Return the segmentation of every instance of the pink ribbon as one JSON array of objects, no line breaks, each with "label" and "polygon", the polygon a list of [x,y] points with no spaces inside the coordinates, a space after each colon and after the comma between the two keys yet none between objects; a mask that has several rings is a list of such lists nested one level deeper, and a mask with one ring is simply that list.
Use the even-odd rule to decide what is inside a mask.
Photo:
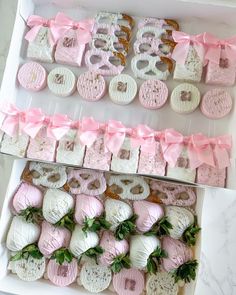
[{"label": "pink ribbon", "polygon": [[40,16],[35,15],[31,15],[28,19],[27,24],[31,29],[26,35],[25,38],[27,41],[32,42],[35,40],[39,32],[42,27],[46,27],[50,28],[48,35],[48,38],[51,45],[54,45],[56,42],[52,29],[52,28],[54,25],[54,20],[51,19],[51,20],[46,19]]},{"label": "pink ribbon", "polygon": [[120,121],[110,120],[109,119],[104,137],[105,148],[111,152],[112,152],[116,157],[119,152],[125,139],[126,133],[126,128]]},{"label": "pink ribbon", "polygon": [[207,47],[206,56],[205,54],[205,59],[213,62],[219,64],[220,59],[222,56],[222,49],[224,49],[225,57],[231,60],[236,63],[236,36],[227,39],[221,40],[212,35],[208,33],[204,33],[203,38],[205,43]]},{"label": "pink ribbon", "polygon": [[97,122],[91,117],[87,118],[85,118],[81,121],[80,128],[80,135],[79,137],[82,144],[87,146],[90,147],[91,147],[98,137],[100,132],[100,124]]},{"label": "pink ribbon", "polygon": [[223,169],[230,166],[230,152],[232,148],[232,137],[228,135],[223,135],[225,136],[221,136],[211,139],[211,141],[213,145],[213,151],[216,162],[216,166],[220,169]]},{"label": "pink ribbon", "polygon": [[52,116],[50,120],[50,122],[47,129],[47,136],[54,139],[59,140],[66,135],[66,133],[70,130],[72,122],[68,117],[67,115],[55,114],[57,115]]},{"label": "pink ribbon", "polygon": [[38,133],[43,126],[45,125],[45,121],[46,117],[42,112],[41,109],[32,109],[25,112],[25,124],[23,130],[24,132],[32,138],[35,138]]},{"label": "pink ribbon", "polygon": [[24,122],[24,113],[20,112],[20,110],[15,107],[15,106],[11,104],[8,104],[2,107],[1,108],[0,118],[1,130],[4,132],[8,135],[12,137],[18,135],[16,134],[21,132],[22,123],[23,124]]},{"label": "pink ribbon", "polygon": [[76,22],[71,19],[64,14],[60,12],[56,15],[55,22],[55,24],[51,29],[57,41],[61,36],[63,36],[66,31],[73,29],[76,31],[77,39],[80,44],[86,44],[90,42],[92,37],[91,32],[93,28],[94,24],[94,20],[90,19],[83,20],[78,22]]},{"label": "pink ribbon", "polygon": [[136,129],[134,134],[135,135],[131,137],[131,145],[135,148],[141,146],[141,148],[142,152],[150,154],[155,155],[156,150],[156,146],[157,142],[155,140],[155,131],[147,126],[148,125],[139,125]]},{"label": "pink ribbon", "polygon": [[204,49],[203,42],[203,38],[202,34],[196,35],[195,36],[189,35],[183,32],[178,31],[174,31],[172,34],[174,40],[177,44],[174,49],[172,56],[173,59],[180,64],[185,64],[188,54],[190,45],[193,45],[198,54],[199,57],[201,61],[204,61],[205,50]]},{"label": "pink ribbon", "polygon": [[161,145],[164,158],[166,161],[171,167],[175,167],[178,159],[183,149],[184,143],[184,139],[183,135],[176,131],[172,129],[167,129],[166,131],[165,129],[163,136],[161,136]]},{"label": "pink ribbon", "polygon": [[213,152],[210,142],[209,138],[200,133],[198,134],[192,135],[189,140],[188,149],[188,154],[190,163],[190,167],[191,169],[195,169],[203,164],[206,164],[215,167],[215,164]]}]

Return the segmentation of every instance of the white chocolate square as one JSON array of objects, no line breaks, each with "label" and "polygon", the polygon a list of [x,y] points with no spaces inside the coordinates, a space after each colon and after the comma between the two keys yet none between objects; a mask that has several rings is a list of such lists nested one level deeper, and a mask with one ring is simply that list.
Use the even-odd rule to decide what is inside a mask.
[{"label": "white chocolate square", "polygon": [[139,147],[133,148],[131,146],[131,142],[129,138],[125,138],[124,142],[117,156],[113,155],[112,157],[111,168],[112,171],[123,173],[135,173],[137,172],[139,157]]},{"label": "white chocolate square", "polygon": [[77,138],[77,130],[70,129],[66,135],[59,141],[59,144],[57,150],[56,158],[56,162],[65,164],[82,166],[83,164],[84,155],[85,151],[85,147],[80,144]]},{"label": "white chocolate square", "polygon": [[189,162],[188,153],[186,148],[184,148],[180,156],[177,161],[176,167],[172,167],[168,166],[167,169],[167,177],[168,177],[182,181],[191,182],[195,182],[196,176],[196,169],[193,169],[193,170],[189,168]]},{"label": "white chocolate square", "polygon": [[203,68],[203,64],[196,50],[193,46],[190,45],[189,50],[185,64],[182,64],[176,63],[174,73],[174,77],[172,77],[176,80],[180,80],[196,82],[200,82],[201,80]]},{"label": "white chocolate square", "polygon": [[7,154],[22,158],[25,157],[26,152],[29,142],[29,136],[25,134],[22,134],[18,136],[10,137],[9,135],[5,134],[4,134],[1,145],[1,152]]},{"label": "white chocolate square", "polygon": [[43,26],[39,31],[34,41],[28,43],[27,56],[30,59],[36,60],[44,62],[53,63],[54,61],[54,57],[55,45],[50,44],[48,34],[49,36],[49,28]]}]

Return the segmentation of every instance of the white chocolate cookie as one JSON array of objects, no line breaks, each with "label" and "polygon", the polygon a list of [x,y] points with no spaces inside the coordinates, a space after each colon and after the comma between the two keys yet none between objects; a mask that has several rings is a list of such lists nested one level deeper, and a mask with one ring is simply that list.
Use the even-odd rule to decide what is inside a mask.
[{"label": "white chocolate cookie", "polygon": [[109,87],[109,92],[110,98],[114,103],[122,105],[126,105],[130,103],[135,99],[137,92],[137,84],[135,80],[130,76],[126,74],[122,74],[115,76],[111,81]]},{"label": "white chocolate cookie", "polygon": [[23,259],[13,262],[14,264],[14,269],[17,275],[20,279],[24,281],[31,282],[36,281],[42,278],[43,278],[46,268],[46,260],[44,256],[40,259],[36,259],[30,256],[28,259]]},{"label": "white chocolate cookie", "polygon": [[201,97],[200,92],[197,87],[191,84],[187,83],[183,83],[174,88],[172,92],[170,101],[171,103],[171,108],[176,112],[185,114],[190,113],[196,110],[200,103],[200,101]]},{"label": "white chocolate cookie", "polygon": [[73,72],[70,70],[64,67],[57,67],[49,73],[47,81],[48,85],[48,87],[53,94],[57,96],[65,97],[69,96],[73,94],[76,88],[76,78]]},{"label": "white chocolate cookie", "polygon": [[146,287],[147,295],[177,295],[179,290],[178,284],[176,284],[172,274],[165,272],[158,272],[158,273],[150,275],[147,280],[146,285]]}]

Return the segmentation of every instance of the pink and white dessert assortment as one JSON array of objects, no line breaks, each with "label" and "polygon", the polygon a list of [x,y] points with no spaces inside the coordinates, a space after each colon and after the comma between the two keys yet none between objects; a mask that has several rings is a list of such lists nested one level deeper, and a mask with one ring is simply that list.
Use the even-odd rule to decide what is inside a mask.
[{"label": "pink and white dessert assortment", "polygon": [[[114,175],[93,170],[78,169],[34,162],[28,162],[22,174],[21,182],[13,194],[11,201],[11,210],[13,217],[6,239],[6,246],[9,252],[9,270],[23,281],[35,281],[43,278],[45,284],[48,280],[54,285],[62,287],[73,285],[73,288],[81,286],[91,293],[98,293],[106,290],[119,295],[141,295],[144,291],[148,294],[156,294],[154,290],[165,289],[169,291],[165,294],[180,294],[184,285],[189,283],[196,278],[198,264],[194,251],[200,229],[197,223],[196,206],[197,195],[194,188],[176,184],[170,184],[138,176],[124,175]],[[176,204],[176,200],[183,202]]]},{"label": "pink and white dessert assortment", "polygon": [[[119,121],[110,120],[106,123],[97,122],[92,117],[84,118],[80,121],[74,121],[66,116],[58,114],[51,116],[47,116],[39,109],[33,109],[23,112],[17,109],[12,105],[7,105],[2,113],[3,119],[1,130],[5,133],[1,142],[1,152],[10,153],[16,156],[39,160],[43,160],[89,168],[122,173],[135,173],[158,176],[166,176],[170,178],[193,183],[202,178],[196,177],[198,169],[203,165],[209,165],[208,173],[220,173],[230,167],[230,154],[232,146],[232,140],[231,136],[208,137],[201,133],[185,136],[173,129],[159,130],[154,130],[145,125],[140,125],[135,128],[128,128]],[[209,186],[213,182],[209,178]],[[202,183],[207,184],[206,180]]]}]

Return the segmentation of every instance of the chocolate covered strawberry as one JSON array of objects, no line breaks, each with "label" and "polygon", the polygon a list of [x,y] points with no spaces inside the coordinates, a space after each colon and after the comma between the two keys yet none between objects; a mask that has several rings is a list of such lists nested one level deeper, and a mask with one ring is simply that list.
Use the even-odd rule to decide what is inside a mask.
[{"label": "chocolate covered strawberry", "polygon": [[48,189],[44,197],[43,206],[43,215],[46,221],[47,221],[52,224],[60,226],[65,227],[72,231],[74,227],[73,215],[74,213],[74,198],[69,194],[65,192],[58,189]]},{"label": "chocolate covered strawberry", "polygon": [[39,225],[27,222],[23,217],[17,216],[13,218],[7,237],[6,245],[8,249],[14,252],[20,251],[26,247],[37,242],[39,238],[40,234],[40,229]]},{"label": "chocolate covered strawberry", "polygon": [[127,254],[129,250],[129,245],[127,241],[123,239],[123,240],[119,241],[117,240],[112,232],[105,231],[103,234],[99,246],[103,249],[103,253],[102,254],[99,258],[99,263],[102,265],[107,266],[111,266],[112,271],[115,273],[119,272],[122,268],[130,268],[131,263],[129,258]]},{"label": "chocolate covered strawberry", "polygon": [[197,224],[197,221],[193,214],[188,210],[186,208],[174,206],[167,206],[165,209],[166,216],[169,222],[171,223],[172,227],[169,231],[169,234],[171,238],[178,239],[183,238],[184,241],[190,246],[195,245],[196,241],[196,236],[200,229]]},{"label": "chocolate covered strawberry", "polygon": [[173,272],[174,277],[176,282],[182,280],[186,282],[190,282],[191,280],[195,280],[196,276],[196,271],[198,264],[196,260],[193,260],[193,253],[191,249],[186,244],[179,240],[174,239],[167,236],[162,239],[162,246],[163,250],[167,253],[167,257],[162,259],[162,265],[164,269],[168,272]]},{"label": "chocolate covered strawberry", "polygon": [[85,232],[83,230],[81,226],[77,225],[76,225],[74,230],[72,233],[71,241],[70,242],[69,249],[73,255],[77,258],[81,258],[83,254],[89,257],[94,258],[96,259],[97,255],[102,253],[103,252],[100,246],[98,246],[99,242],[99,238],[97,234],[96,233],[91,231]]},{"label": "chocolate covered strawberry", "polygon": [[12,200],[12,204],[13,208],[17,214],[24,217],[27,222],[32,222],[37,223],[41,221],[42,217],[42,213],[43,195],[42,191],[36,187],[30,184],[23,182],[22,182],[14,195]]},{"label": "chocolate covered strawberry", "polygon": [[65,228],[61,227],[58,227],[51,224],[46,221],[43,221],[41,228],[41,234],[39,239],[38,244],[39,249],[44,256],[48,257],[50,256],[57,250],[64,247],[68,247],[70,242],[71,234],[69,230]]},{"label": "chocolate covered strawberry", "polygon": [[107,199],[105,202],[105,213],[106,221],[108,221],[111,225],[110,229],[115,232],[115,236],[118,240],[122,240],[123,239],[128,238],[129,235],[135,231],[136,227],[135,222],[137,218],[137,216],[133,214],[133,211],[130,205],[122,201],[111,199]]},{"label": "chocolate covered strawberry", "polygon": [[156,234],[160,236],[164,234],[168,234],[171,227],[171,225],[166,219],[164,216],[164,211],[162,207],[158,204],[146,201],[135,201],[133,204],[135,214],[138,216],[136,222],[136,226],[138,230],[142,233],[147,233],[151,235],[156,235]]},{"label": "chocolate covered strawberry", "polygon": [[86,232],[88,231],[92,231],[96,232],[100,230],[102,228],[109,229],[110,227],[110,223],[106,221],[103,215],[104,209],[104,207],[102,203],[98,198],[99,197],[84,195],[86,194],[81,194],[76,196],[76,202],[75,213],[74,217],[76,222],[82,226],[83,226],[83,230]]},{"label": "chocolate covered strawberry", "polygon": [[161,244],[158,238],[154,236],[135,235],[131,237],[130,244],[130,258],[132,267],[137,268],[142,270],[147,268],[148,273],[154,273],[157,271],[159,263],[160,263],[160,259],[166,256],[165,252],[161,249]]}]

